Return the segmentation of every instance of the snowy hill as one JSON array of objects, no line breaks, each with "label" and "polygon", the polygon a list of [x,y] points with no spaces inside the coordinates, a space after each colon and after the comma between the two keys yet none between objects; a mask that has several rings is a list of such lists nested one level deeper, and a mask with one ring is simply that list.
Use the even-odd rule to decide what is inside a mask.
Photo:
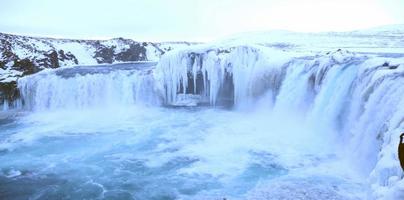
[{"label": "snowy hill", "polygon": [[162,43],[140,42],[134,41],[130,39],[117,38],[109,40],[81,40],[63,39],[41,38],[15,35],[0,33],[0,82],[6,82],[15,81],[17,77],[37,72],[45,68],[55,68],[76,65],[91,65],[109,63],[113,63],[137,61],[155,61],[159,60],[160,56],[166,52],[179,47],[191,45],[193,43],[183,42]]}]

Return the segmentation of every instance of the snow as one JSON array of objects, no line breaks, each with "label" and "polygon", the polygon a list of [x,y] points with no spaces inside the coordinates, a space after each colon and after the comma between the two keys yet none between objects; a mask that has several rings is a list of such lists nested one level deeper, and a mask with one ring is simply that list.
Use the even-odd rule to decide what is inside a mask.
[{"label": "snow", "polygon": [[53,49],[51,45],[49,44],[51,43],[47,43],[47,42],[35,39],[29,39],[33,41],[29,41],[34,45],[32,46],[36,46],[34,47],[43,51],[48,51]]},{"label": "snow", "polygon": [[149,61],[157,61],[155,62],[159,61],[159,60],[161,56],[162,52],[150,44],[146,46],[146,56]]},{"label": "snow", "polygon": [[98,64],[95,59],[94,59],[89,46],[78,43],[69,42],[66,42],[62,43],[56,43],[55,46],[56,49],[62,49],[66,52],[70,52],[74,54],[79,62],[80,65],[93,65]]},{"label": "snow", "polygon": [[116,39],[106,40],[101,42],[101,44],[102,44],[108,47],[111,47],[115,46],[115,53],[119,53],[126,50],[130,48],[130,46],[122,41],[121,39],[117,38]]},{"label": "snow", "polygon": [[9,82],[16,81],[22,74],[22,72],[14,70],[8,69],[5,70],[0,68],[0,82]]},{"label": "snow", "polygon": [[158,43],[158,47],[162,50],[165,51],[169,51],[171,49],[177,49],[186,48],[192,45],[194,43],[180,42],[161,42],[163,43]]},{"label": "snow", "polygon": [[16,55],[20,58],[24,58],[28,57],[32,55],[32,52],[30,52],[26,49],[25,49],[18,47],[13,47],[13,53],[14,51]]},{"label": "snow", "polygon": [[312,52],[333,51],[337,49],[344,49],[353,52],[370,52],[379,53],[383,52],[398,53],[404,53],[404,40],[402,40],[404,33],[404,25],[394,25],[390,26],[380,27],[373,29],[349,32],[331,32],[309,33],[303,33],[287,31],[254,32],[236,34],[232,36],[217,40],[214,42],[217,43],[238,45],[253,44],[259,44],[263,46],[277,46],[282,49],[290,49],[295,51]]}]

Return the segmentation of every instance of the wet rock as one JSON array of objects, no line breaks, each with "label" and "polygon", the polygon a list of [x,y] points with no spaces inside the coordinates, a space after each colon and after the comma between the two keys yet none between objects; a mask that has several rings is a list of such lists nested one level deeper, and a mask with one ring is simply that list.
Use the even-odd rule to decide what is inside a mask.
[{"label": "wet rock", "polygon": [[147,42],[142,44],[128,40],[122,39],[123,38],[118,38],[119,42],[123,43],[124,44],[129,44],[129,48],[125,49],[118,53],[115,53],[119,50],[118,49],[115,45],[109,46],[102,45],[100,42],[97,42],[96,45],[97,50],[96,51],[94,57],[97,61],[99,64],[104,63],[112,63],[115,61],[125,62],[136,61],[146,61],[147,59],[146,54],[146,50],[145,46],[147,46]]},{"label": "wet rock", "polygon": [[13,64],[12,69],[23,72],[22,76],[33,74],[40,71],[40,70],[39,66],[36,66],[32,61],[27,58],[25,59],[19,60],[15,60],[14,62],[14,66]]},{"label": "wet rock", "polygon": [[70,60],[74,62],[76,64],[78,64],[78,59],[70,52],[65,53],[63,50],[59,50],[58,53],[58,59],[62,61]]},{"label": "wet rock", "polygon": [[59,63],[58,54],[55,50],[50,51],[48,54],[44,54],[47,56],[48,56],[50,62],[50,66],[48,67],[52,68],[56,68],[60,67]]},{"label": "wet rock", "polygon": [[52,50],[44,54],[44,58],[40,59],[39,58],[36,62],[41,66],[47,68],[56,68],[60,67],[58,56],[58,53],[54,50]]},{"label": "wet rock", "polygon": [[129,49],[126,50],[117,54],[116,56],[116,60],[120,61],[124,61],[124,62],[136,60],[137,61],[145,61],[146,59],[146,48],[138,43],[134,43],[136,44],[130,44]]},{"label": "wet rock", "polygon": [[20,96],[17,88],[17,83],[14,81],[10,82],[0,82],[0,104],[3,104],[6,99],[9,102],[16,100]]},{"label": "wet rock", "polygon": [[384,62],[382,66],[383,67],[390,69],[393,69],[391,70],[396,69],[400,66],[398,65],[392,65],[388,62]]},{"label": "wet rock", "polygon": [[107,46],[100,45],[97,49],[94,57],[97,61],[97,63],[101,64],[102,63],[107,63],[111,64],[114,60],[114,54],[116,46],[109,47],[105,47]]},{"label": "wet rock", "polygon": [[17,55],[13,53],[12,48],[11,42],[4,39],[0,39],[0,56],[1,54],[0,61],[0,68],[2,69],[6,69],[6,64],[11,61],[16,60],[18,60],[18,56]]}]

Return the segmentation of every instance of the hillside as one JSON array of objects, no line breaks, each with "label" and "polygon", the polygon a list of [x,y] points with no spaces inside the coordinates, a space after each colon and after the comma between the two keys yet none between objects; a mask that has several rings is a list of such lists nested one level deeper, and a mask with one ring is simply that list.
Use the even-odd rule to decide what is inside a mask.
[{"label": "hillside", "polygon": [[166,52],[179,47],[188,46],[192,44],[187,42],[173,42],[163,43],[141,42],[135,41],[130,39],[118,38],[107,40],[84,40],[62,39],[44,38],[15,35],[0,33],[0,82],[8,82],[15,81],[18,77],[34,73],[46,68],[55,68],[76,65],[89,65],[138,61],[155,61],[159,60],[160,56]]}]

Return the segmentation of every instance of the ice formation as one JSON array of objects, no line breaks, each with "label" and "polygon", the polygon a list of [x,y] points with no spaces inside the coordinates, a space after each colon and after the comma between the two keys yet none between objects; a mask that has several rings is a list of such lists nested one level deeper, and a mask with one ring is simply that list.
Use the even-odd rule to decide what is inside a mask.
[{"label": "ice formation", "polygon": [[[200,95],[212,105],[220,103],[220,97],[231,98],[235,106],[240,107],[250,106],[264,100],[274,112],[293,112],[302,115],[304,119],[318,130],[335,130],[330,136],[335,138],[335,142],[345,147],[345,153],[349,156],[360,173],[369,179],[371,186],[371,196],[377,199],[400,199],[404,196],[402,173],[397,157],[396,148],[399,134],[404,130],[404,106],[403,89],[404,59],[370,55],[358,54],[340,50],[321,55],[315,55],[308,57],[294,57],[282,51],[268,51],[252,46],[242,46],[225,49],[193,49],[173,52],[162,58],[157,67],[155,73],[165,100],[169,104],[176,101],[179,95],[194,94]],[[276,65],[271,59],[277,60]],[[280,60],[280,54],[284,55]]]}]

